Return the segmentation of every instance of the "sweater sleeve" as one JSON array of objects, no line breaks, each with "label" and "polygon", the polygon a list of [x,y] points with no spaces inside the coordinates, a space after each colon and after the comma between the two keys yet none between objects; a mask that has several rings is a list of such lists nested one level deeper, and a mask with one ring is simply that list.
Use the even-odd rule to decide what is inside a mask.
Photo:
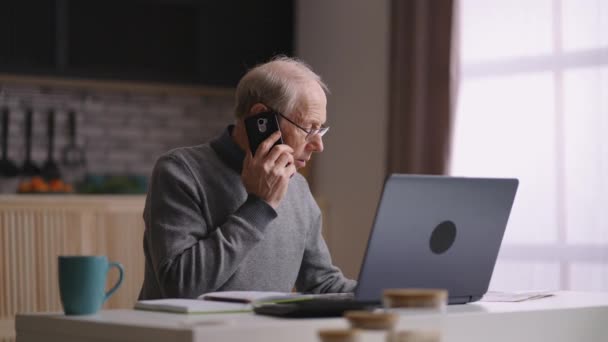
[{"label": "sweater sleeve", "polygon": [[306,293],[329,293],[354,292],[357,282],[347,278],[343,275],[339,268],[333,265],[329,251],[321,233],[322,220],[320,211],[313,221],[313,225],[307,237],[306,246],[301,266],[296,283],[296,287],[298,291]]},{"label": "sweater sleeve", "polygon": [[204,193],[198,190],[191,172],[177,156],[165,155],[158,160],[153,172],[146,205],[145,221],[148,232],[147,239],[148,248],[158,287],[163,297],[194,298],[203,293],[214,291],[220,287],[233,275],[246,255],[262,238],[266,227],[277,215],[273,208],[255,196],[249,195],[245,202],[218,227],[210,227],[203,217],[201,209],[204,204]]}]

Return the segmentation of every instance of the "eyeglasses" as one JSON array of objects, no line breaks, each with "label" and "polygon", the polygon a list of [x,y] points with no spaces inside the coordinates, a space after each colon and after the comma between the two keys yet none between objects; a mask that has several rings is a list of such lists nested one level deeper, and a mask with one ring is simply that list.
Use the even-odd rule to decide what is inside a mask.
[{"label": "eyeglasses", "polygon": [[273,111],[279,115],[279,116],[295,126],[307,134],[305,138],[306,141],[310,141],[313,137],[317,135],[321,137],[325,135],[328,131],[329,130],[329,126],[321,126],[320,128],[316,129],[313,128],[309,129],[304,128],[293,121],[281,113],[272,109],[271,110]]}]

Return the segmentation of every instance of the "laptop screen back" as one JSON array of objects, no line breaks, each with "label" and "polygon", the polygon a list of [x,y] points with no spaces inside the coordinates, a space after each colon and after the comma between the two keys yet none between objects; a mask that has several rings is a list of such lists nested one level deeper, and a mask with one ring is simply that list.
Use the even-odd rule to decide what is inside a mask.
[{"label": "laptop screen back", "polygon": [[384,288],[444,288],[448,290],[451,303],[462,303],[478,299],[487,291],[518,185],[517,179],[458,178],[439,176],[420,176],[394,174],[387,178],[377,211],[360,275],[356,295],[356,300],[380,300]]}]

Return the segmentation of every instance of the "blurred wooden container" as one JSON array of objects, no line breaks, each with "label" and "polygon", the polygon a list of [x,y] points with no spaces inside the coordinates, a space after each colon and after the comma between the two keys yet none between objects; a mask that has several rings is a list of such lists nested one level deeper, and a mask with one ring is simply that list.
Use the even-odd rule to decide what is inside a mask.
[{"label": "blurred wooden container", "polygon": [[[104,308],[132,308],[137,298],[143,280],[144,268],[144,259],[142,243],[144,226],[142,216],[145,196],[92,196],[70,195],[0,195],[0,341],[14,341],[14,315],[19,312],[62,312],[58,287],[57,262],[57,255],[107,255],[109,260],[121,262],[125,269],[125,277],[121,288],[105,303]],[[107,288],[116,281],[118,275],[111,271],[109,275]]]}]

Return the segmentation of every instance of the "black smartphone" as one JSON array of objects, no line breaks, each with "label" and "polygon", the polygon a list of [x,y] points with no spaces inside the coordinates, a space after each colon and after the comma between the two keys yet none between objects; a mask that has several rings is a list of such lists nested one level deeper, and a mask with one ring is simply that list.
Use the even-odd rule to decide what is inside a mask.
[{"label": "black smartphone", "polygon": [[[244,120],[249,143],[252,155],[254,155],[260,144],[276,131],[279,131],[279,124],[276,112],[268,111],[257,114]],[[279,138],[274,145],[283,144],[282,138]]]}]

